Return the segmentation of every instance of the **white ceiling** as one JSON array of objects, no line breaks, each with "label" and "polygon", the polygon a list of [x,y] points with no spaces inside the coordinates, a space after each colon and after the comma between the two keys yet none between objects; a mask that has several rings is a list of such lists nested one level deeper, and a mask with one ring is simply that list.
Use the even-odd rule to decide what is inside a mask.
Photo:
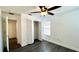
[{"label": "white ceiling", "polygon": [[32,10],[37,8],[34,6],[0,6],[0,9],[5,12],[18,13],[16,14],[23,13],[28,13]]},{"label": "white ceiling", "polygon": [[[77,6],[62,6],[62,7],[55,10],[52,10],[49,12],[54,13],[54,16],[58,16],[56,15],[60,16],[67,13],[77,10],[79,10],[79,7]],[[45,20],[51,20],[53,16],[52,16],[48,14],[45,16],[41,16],[41,14],[40,13],[36,13],[31,15],[34,16],[38,18],[38,19]]]},{"label": "white ceiling", "polygon": [[55,14],[62,13],[67,11],[67,12],[72,10],[75,9],[79,9],[79,7],[77,6],[62,6],[62,7],[55,10],[49,11]]},{"label": "white ceiling", "polygon": [[[48,11],[55,14],[56,15],[57,14],[61,14],[66,12],[70,12],[70,11],[79,9],[79,6],[63,6],[59,8],[54,10]],[[32,14],[37,16],[37,14],[40,16],[40,13],[36,13],[36,14]],[[46,8],[51,8],[49,6]],[[47,16],[49,16],[48,14]]]},{"label": "white ceiling", "polygon": [[[16,14],[24,13],[30,14],[30,12],[40,11],[40,8],[37,6],[0,6],[0,9],[5,12],[8,12],[6,13],[6,15],[8,15],[10,19],[15,19],[16,17]],[[50,11],[50,12],[56,14],[54,15],[59,15],[63,13],[66,13],[72,11],[74,9],[79,9],[79,7],[77,6],[64,6],[55,10]],[[48,19],[49,17],[49,20],[52,16],[51,15],[47,15],[44,17],[42,17],[40,13],[35,13],[31,15],[37,17],[40,19],[40,18],[43,19]],[[10,12],[15,13],[17,13],[14,15],[7,14],[8,13]],[[51,6],[45,6],[48,8],[53,7]],[[66,12],[66,11],[67,11],[68,12]]]},{"label": "white ceiling", "polygon": [[[40,11],[40,8],[37,6],[0,6],[0,9],[5,12],[10,12],[19,14],[22,13],[28,13],[29,14],[31,12],[36,11]],[[77,8],[79,8],[79,7],[71,6],[73,7],[69,6],[64,6],[60,8],[55,10],[49,11],[55,14],[61,13],[70,9]],[[52,6],[47,6],[45,7],[50,8]]]},{"label": "white ceiling", "polygon": [[[8,12],[20,14],[21,13],[28,13],[38,11],[40,11],[40,8],[37,6],[0,6],[0,9],[5,12],[6,12],[10,13]],[[49,6],[45,6],[48,8],[49,8]]]}]

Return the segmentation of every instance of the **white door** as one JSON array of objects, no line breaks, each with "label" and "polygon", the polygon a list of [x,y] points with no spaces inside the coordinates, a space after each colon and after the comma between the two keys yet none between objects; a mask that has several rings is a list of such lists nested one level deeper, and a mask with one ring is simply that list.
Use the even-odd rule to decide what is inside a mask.
[{"label": "white door", "polygon": [[28,19],[27,20],[27,38],[28,44],[32,44],[34,41],[33,28],[33,21]]},{"label": "white door", "polygon": [[9,51],[9,46],[8,33],[8,17],[2,17],[2,30],[3,42],[3,49],[7,51]]}]

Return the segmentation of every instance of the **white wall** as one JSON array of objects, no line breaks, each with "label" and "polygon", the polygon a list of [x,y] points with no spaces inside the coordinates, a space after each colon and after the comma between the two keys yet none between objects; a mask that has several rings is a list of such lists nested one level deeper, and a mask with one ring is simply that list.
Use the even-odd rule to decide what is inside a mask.
[{"label": "white wall", "polygon": [[32,35],[33,31],[33,25],[34,25],[32,20],[27,19],[27,23],[26,21],[27,25],[27,40],[28,42],[26,43],[31,44],[34,42],[34,37],[33,36],[35,35]]},{"label": "white wall", "polygon": [[[52,25],[51,23],[52,27],[51,25],[52,32],[51,30],[52,33],[52,34],[53,35],[49,36],[44,35],[44,38],[48,41],[52,42],[53,43],[59,44],[60,45],[74,50],[79,51],[79,7],[77,8],[65,11],[62,13],[57,14],[55,15],[51,18],[52,20]],[[67,8],[67,7],[66,6],[66,8]],[[69,8],[69,7],[68,6],[68,8]],[[70,6],[70,8],[71,8],[71,7]],[[72,8],[73,8],[73,7],[72,6]],[[64,7],[64,9],[65,9],[65,8]]]},{"label": "white wall", "polygon": [[2,52],[3,51],[2,46],[2,31],[1,20],[1,9],[0,11],[0,52]]},{"label": "white wall", "polygon": [[26,24],[26,20],[24,15],[22,13],[21,15],[21,36],[22,34],[21,39],[21,46],[23,46],[27,45],[27,33]]},{"label": "white wall", "polygon": [[16,34],[17,38],[17,43],[21,44],[21,15],[18,15],[17,17],[16,28],[17,36]]}]

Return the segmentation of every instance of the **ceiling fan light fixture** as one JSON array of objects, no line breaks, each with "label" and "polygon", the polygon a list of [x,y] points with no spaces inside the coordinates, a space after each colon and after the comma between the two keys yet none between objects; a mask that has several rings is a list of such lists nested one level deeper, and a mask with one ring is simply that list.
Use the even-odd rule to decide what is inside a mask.
[{"label": "ceiling fan light fixture", "polygon": [[43,16],[46,16],[47,15],[47,11],[43,12],[41,12],[42,17]]},{"label": "ceiling fan light fixture", "polygon": [[45,7],[42,7],[42,11],[45,11]]}]

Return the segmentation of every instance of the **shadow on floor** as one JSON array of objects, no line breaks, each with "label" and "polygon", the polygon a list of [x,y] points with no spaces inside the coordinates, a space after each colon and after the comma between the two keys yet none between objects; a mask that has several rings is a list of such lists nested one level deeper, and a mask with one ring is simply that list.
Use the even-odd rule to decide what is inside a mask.
[{"label": "shadow on floor", "polygon": [[10,51],[14,51],[16,49],[21,47],[21,45],[19,44],[17,44],[17,39],[9,39],[9,49]]}]

